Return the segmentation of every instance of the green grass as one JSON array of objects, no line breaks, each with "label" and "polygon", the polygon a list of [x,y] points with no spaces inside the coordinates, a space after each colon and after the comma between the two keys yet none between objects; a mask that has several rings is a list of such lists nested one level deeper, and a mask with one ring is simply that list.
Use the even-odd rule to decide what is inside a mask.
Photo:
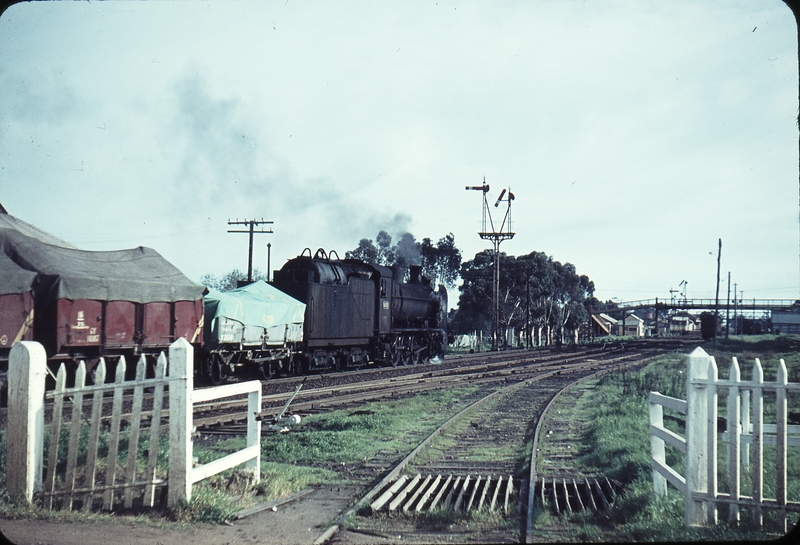
[{"label": "green grass", "polygon": [[451,415],[454,407],[458,405],[476,389],[472,387],[429,392],[396,401],[372,403],[361,410],[341,410],[319,415],[309,415],[291,433],[268,435],[262,442],[262,458],[271,462],[292,463],[316,462],[353,463],[374,457],[378,452],[384,450],[406,452],[418,443],[419,437],[433,430]]},{"label": "green grass", "polygon": [[203,481],[193,487],[191,500],[187,502],[181,502],[172,512],[172,519],[181,522],[196,522],[217,524],[231,519],[233,515],[239,508],[228,493],[212,482]]}]

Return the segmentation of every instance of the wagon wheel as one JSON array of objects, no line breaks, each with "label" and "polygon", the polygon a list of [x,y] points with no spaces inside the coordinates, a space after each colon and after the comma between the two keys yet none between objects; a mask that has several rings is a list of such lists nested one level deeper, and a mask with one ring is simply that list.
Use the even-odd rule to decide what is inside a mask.
[{"label": "wagon wheel", "polygon": [[297,363],[293,355],[286,360],[285,359],[285,364],[282,373],[283,376],[295,376],[297,373]]},{"label": "wagon wheel", "polygon": [[223,381],[224,375],[225,377],[224,370],[225,364],[224,360],[220,354],[212,354],[207,361],[207,375],[211,383],[216,386],[220,385]]},{"label": "wagon wheel", "polygon": [[274,377],[275,373],[275,368],[272,362],[267,361],[262,363],[258,368],[260,378],[263,380],[268,380]]}]

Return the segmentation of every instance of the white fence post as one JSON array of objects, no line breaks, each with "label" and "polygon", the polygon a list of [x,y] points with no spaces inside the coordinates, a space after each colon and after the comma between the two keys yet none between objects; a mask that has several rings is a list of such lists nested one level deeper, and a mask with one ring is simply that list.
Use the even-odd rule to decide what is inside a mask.
[{"label": "white fence post", "polygon": [[718,491],[717,486],[717,432],[718,398],[716,383],[718,379],[718,370],[714,357],[709,357],[708,362],[708,369],[707,373],[710,383],[707,388],[707,441],[706,445],[707,493],[710,500],[707,504],[706,513],[707,520],[716,525],[718,521],[718,510],[716,500]]},{"label": "white fence post", "polygon": [[707,384],[695,384],[696,380],[707,381],[710,361],[714,359],[698,346],[687,358],[687,400],[686,433],[687,450],[686,457],[686,526],[696,526],[706,524],[707,520],[706,502],[694,500],[695,493],[706,495],[708,491],[708,467],[707,463],[708,429],[708,396],[706,392]]},{"label": "white fence post", "polygon": [[760,360],[756,357],[753,369],[752,380],[754,384],[752,398],[752,423],[753,427],[752,436],[753,456],[752,479],[752,497],[756,503],[753,513],[753,520],[759,526],[763,526],[763,513],[762,508],[763,498],[763,419],[764,415],[763,408],[763,392],[764,374]]},{"label": "white fence post", "polygon": [[787,514],[786,510],[787,498],[787,420],[788,414],[787,397],[788,373],[784,360],[780,359],[777,376],[776,409],[776,495],[778,506],[778,524],[783,532],[787,532]]},{"label": "white fence post", "polygon": [[730,496],[733,501],[729,506],[729,521],[737,525],[740,520],[739,503],[741,492],[741,481],[740,477],[741,467],[741,437],[742,433],[741,418],[741,408],[740,389],[738,385],[741,381],[741,375],[738,360],[734,357],[729,371],[731,386],[728,393],[727,408],[727,431],[728,435],[727,458],[727,470],[729,482]]},{"label": "white fence post", "polygon": [[[662,465],[666,465],[665,446],[664,440],[657,436],[651,431],[650,435],[651,453],[652,459]],[[649,421],[651,428],[654,426],[660,429],[664,427],[663,416],[663,406],[657,403],[649,402]],[[652,473],[654,493],[658,496],[665,496],[667,492],[667,483],[666,478],[654,469]]]},{"label": "white fence post", "polygon": [[170,445],[168,477],[168,494],[167,503],[168,507],[175,507],[180,501],[191,501],[192,484],[190,473],[192,469],[193,446],[192,442],[193,422],[193,406],[192,402],[193,382],[193,364],[194,358],[192,345],[185,338],[180,338],[169,346],[169,401],[170,423],[169,427]]},{"label": "white fence post", "polygon": [[255,415],[261,413],[262,396],[261,387],[255,392],[251,392],[248,396],[247,444],[248,447],[255,447],[258,451],[257,457],[247,462],[246,467],[252,472],[254,481],[257,483],[260,479],[261,465],[261,455],[260,451],[261,437],[261,421],[255,419]]},{"label": "white fence post", "polygon": [[43,465],[44,401],[46,370],[46,354],[42,345],[36,342],[20,341],[11,348],[9,359],[8,384],[9,401],[7,416],[7,427],[6,448],[7,452],[6,485],[10,498],[32,502],[34,492],[41,490]]}]

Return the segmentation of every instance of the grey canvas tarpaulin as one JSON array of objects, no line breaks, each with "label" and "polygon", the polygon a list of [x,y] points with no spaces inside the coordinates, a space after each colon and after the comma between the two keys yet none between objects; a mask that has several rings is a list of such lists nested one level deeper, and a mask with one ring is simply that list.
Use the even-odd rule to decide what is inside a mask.
[{"label": "grey canvas tarpaulin", "polygon": [[4,253],[0,253],[0,295],[15,294],[31,291],[34,282],[36,278],[36,273],[25,269],[19,266]]},{"label": "grey canvas tarpaulin", "polygon": [[0,214],[0,294],[32,291],[36,307],[45,308],[57,299],[88,299],[105,301],[120,300],[138,303],[158,302],[193,301],[201,298],[207,288],[194,283],[153,249],[144,247],[114,251],[91,251],[81,250],[7,214]]}]

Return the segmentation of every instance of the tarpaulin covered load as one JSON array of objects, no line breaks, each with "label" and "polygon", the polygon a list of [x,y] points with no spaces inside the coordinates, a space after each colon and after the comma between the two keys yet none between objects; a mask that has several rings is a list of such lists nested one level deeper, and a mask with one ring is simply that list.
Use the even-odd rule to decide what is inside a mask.
[{"label": "tarpaulin covered load", "polygon": [[12,216],[0,213],[0,294],[32,290],[37,307],[46,307],[57,299],[113,301],[117,300],[137,303],[191,301],[200,299],[206,288],[194,283],[153,249],[144,247],[115,251],[87,251],[78,249]]},{"label": "tarpaulin covered load", "polygon": [[206,341],[213,344],[235,343],[249,346],[274,345],[281,345],[285,342],[300,342],[303,338],[303,322],[306,305],[300,302],[261,280],[229,292],[221,292],[211,288],[204,301],[205,309]]}]

